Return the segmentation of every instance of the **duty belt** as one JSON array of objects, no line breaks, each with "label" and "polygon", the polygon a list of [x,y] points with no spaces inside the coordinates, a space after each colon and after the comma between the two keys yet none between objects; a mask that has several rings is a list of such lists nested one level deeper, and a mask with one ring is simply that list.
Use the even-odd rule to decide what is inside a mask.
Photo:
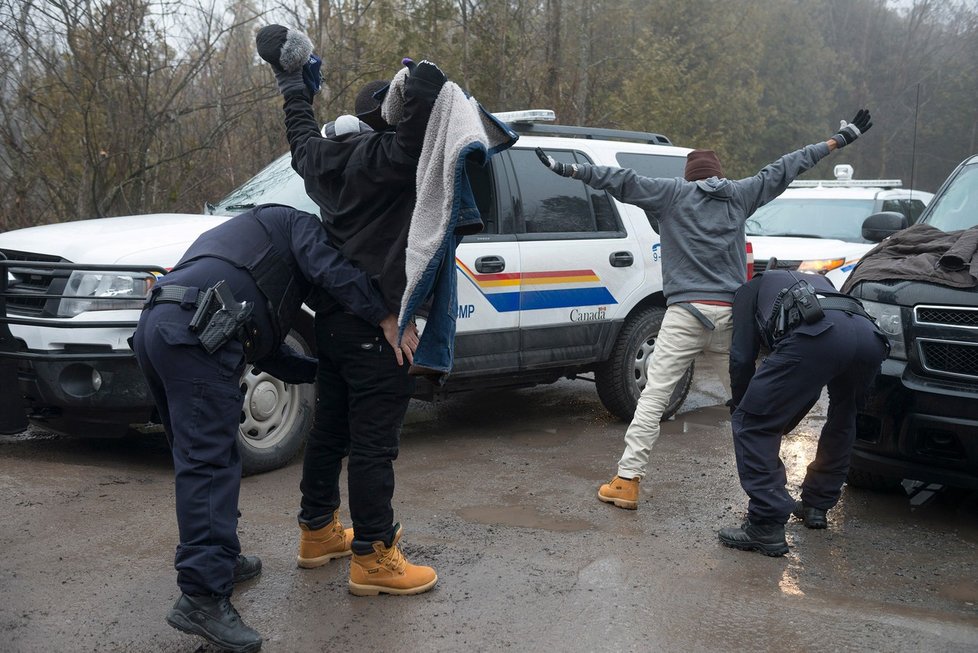
[{"label": "duty belt", "polygon": [[186,304],[196,307],[200,305],[205,296],[205,292],[200,290],[196,287],[189,287],[170,284],[154,287],[146,301],[144,308],[150,307],[156,303],[160,302]]},{"label": "duty belt", "polygon": [[851,297],[832,296],[828,297],[818,297],[818,302],[823,310],[837,310],[865,317],[873,321],[875,320],[867,313],[862,305],[859,301]]},{"label": "duty belt", "polygon": [[208,353],[212,353],[232,339],[238,339],[244,347],[246,354],[250,355],[253,351],[255,344],[250,336],[256,336],[258,332],[254,325],[249,325],[253,307],[251,302],[238,302],[230,292],[225,281],[220,281],[212,287],[202,291],[196,287],[187,287],[171,284],[154,287],[143,308],[148,308],[159,302],[176,303],[197,308],[188,326],[191,331],[196,334],[201,344]]}]

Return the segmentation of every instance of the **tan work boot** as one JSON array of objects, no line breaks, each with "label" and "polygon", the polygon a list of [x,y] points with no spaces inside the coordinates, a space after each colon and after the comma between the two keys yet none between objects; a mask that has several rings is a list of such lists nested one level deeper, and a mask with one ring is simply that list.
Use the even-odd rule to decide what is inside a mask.
[{"label": "tan work boot", "polygon": [[352,554],[353,529],[344,529],[339,519],[337,509],[334,513],[332,522],[321,528],[312,530],[305,524],[300,524],[300,534],[299,553],[297,558],[298,566],[304,568],[315,568],[323,565],[333,559],[348,556]]},{"label": "tan work boot", "polygon": [[633,510],[637,509],[639,494],[639,478],[623,479],[616,475],[606,484],[601,485],[598,492],[598,499],[607,503],[611,503],[620,508],[629,509]]},{"label": "tan work boot", "polygon": [[432,567],[413,565],[406,560],[397,545],[401,535],[401,527],[397,525],[391,546],[387,547],[381,540],[372,543],[373,553],[362,555],[354,553],[351,562],[349,585],[349,591],[356,596],[373,596],[381,593],[399,595],[419,594],[432,588],[437,583],[437,574]]}]

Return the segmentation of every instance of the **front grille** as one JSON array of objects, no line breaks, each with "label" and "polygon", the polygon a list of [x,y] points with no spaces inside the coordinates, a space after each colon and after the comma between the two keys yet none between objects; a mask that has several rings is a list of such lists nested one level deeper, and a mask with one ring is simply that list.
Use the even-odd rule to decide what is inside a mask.
[{"label": "front grille", "polygon": [[[52,303],[47,312],[52,315],[56,308],[57,299],[51,300],[26,296],[20,297],[16,295],[62,294],[71,270],[43,269],[10,266],[9,271],[13,278],[8,284],[7,308],[9,313],[26,316],[46,316],[45,309],[48,303]],[[10,261],[65,262],[61,257],[8,250],[2,250],[2,254]]]},{"label": "front grille", "polygon": [[922,366],[929,372],[965,378],[978,379],[978,344],[963,342],[918,338],[917,343]]},{"label": "front grille", "polygon": [[[801,260],[782,260],[778,259],[777,262],[776,269],[787,270],[797,270],[801,263]],[[766,271],[769,263],[770,259],[758,260],[760,259],[755,259],[754,264],[754,270],[755,274]]]},{"label": "front grille", "polygon": [[920,305],[914,308],[914,319],[917,324],[925,324],[969,328],[978,328],[978,308],[952,307]]}]

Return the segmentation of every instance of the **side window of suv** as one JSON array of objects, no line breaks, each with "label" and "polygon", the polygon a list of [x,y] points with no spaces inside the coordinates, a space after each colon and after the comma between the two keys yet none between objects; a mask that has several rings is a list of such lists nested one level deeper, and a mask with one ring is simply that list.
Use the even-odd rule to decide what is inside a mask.
[{"label": "side window of suv", "polygon": [[908,220],[908,224],[915,224],[925,207],[924,203],[920,200],[900,199],[883,200],[881,211],[891,211],[903,214]]},{"label": "side window of suv", "polygon": [[[512,163],[519,188],[525,234],[554,234],[605,233],[610,237],[618,236],[622,230],[617,216],[606,193],[593,190],[580,181],[556,175],[541,165],[533,150],[515,149],[510,151]],[[591,163],[583,153],[557,150],[547,150],[548,154],[563,163]]]},{"label": "side window of suv", "polygon": [[[621,152],[616,155],[617,163],[624,168],[630,168],[643,177],[658,178],[675,178],[684,176],[686,159],[683,157]],[[658,219],[646,210],[646,215],[654,231],[658,234],[659,230]]]}]

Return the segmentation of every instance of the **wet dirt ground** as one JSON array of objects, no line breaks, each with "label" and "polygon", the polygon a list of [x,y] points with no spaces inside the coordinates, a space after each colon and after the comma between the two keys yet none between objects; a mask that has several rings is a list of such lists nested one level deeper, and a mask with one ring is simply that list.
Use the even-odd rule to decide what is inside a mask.
[{"label": "wet dirt ground", "polygon": [[[264,651],[499,651],[978,651],[978,493],[944,491],[907,496],[846,489],[826,531],[810,531],[794,520],[788,526],[789,555],[775,559],[721,547],[716,530],[739,523],[747,503],[736,477],[727,410],[717,405],[716,385],[699,377],[682,413],[663,427],[638,511],[626,511],[598,502],[595,489],[613,475],[626,426],[606,413],[588,382],[570,381],[527,390],[461,395],[440,404],[413,404],[404,428],[394,509],[404,528],[403,550],[410,560],[437,568],[440,581],[433,591],[419,596],[357,598],[347,592],[348,561],[342,560],[312,571],[296,568],[299,464],[243,480],[239,534],[246,553],[261,555],[265,572],[237,588],[233,600],[246,622],[265,636]],[[0,439],[0,651],[212,651],[216,649],[169,627],[162,618],[178,595],[171,561],[176,540],[171,469],[165,442],[158,434],[115,441],[76,440],[33,431]],[[782,453],[794,491],[811,456],[826,410],[823,401],[784,443]]]}]

